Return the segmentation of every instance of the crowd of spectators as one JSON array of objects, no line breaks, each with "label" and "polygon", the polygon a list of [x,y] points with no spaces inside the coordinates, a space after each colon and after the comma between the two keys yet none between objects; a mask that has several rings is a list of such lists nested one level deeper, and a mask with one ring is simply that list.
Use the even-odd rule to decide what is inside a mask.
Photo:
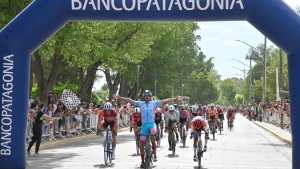
[{"label": "crowd of spectators", "polygon": [[[102,105],[97,105],[93,103],[89,103],[83,102],[79,105],[71,109],[67,109],[65,105],[59,100],[49,94],[47,104],[44,103],[41,111],[46,115],[53,118],[52,120],[43,120],[42,129],[42,141],[54,141],[58,139],[62,139],[66,138],[73,137],[90,134],[94,134],[97,132],[98,124],[98,117],[99,113],[102,108]],[[26,140],[27,144],[32,140],[34,123],[36,118],[38,114],[38,105],[41,105],[41,101],[40,102],[38,99],[30,101],[30,106],[28,111],[27,124],[27,135]],[[124,106],[118,108],[118,127],[120,128],[129,127],[130,106]]]},{"label": "crowd of spectators", "polygon": [[244,115],[248,117],[249,120],[253,120],[270,123],[277,126],[282,128],[282,129],[290,131],[290,106],[289,101],[285,99],[286,100],[267,102],[268,103],[258,102],[257,103],[250,106],[244,106],[241,111]]}]

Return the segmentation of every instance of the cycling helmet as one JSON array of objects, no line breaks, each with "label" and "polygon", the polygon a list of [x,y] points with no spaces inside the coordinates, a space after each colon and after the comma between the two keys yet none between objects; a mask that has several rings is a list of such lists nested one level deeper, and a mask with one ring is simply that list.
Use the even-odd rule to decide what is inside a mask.
[{"label": "cycling helmet", "polygon": [[162,110],[159,106],[156,110],[157,112],[161,112]]},{"label": "cycling helmet", "polygon": [[168,109],[170,110],[168,111],[175,111],[175,106],[174,105],[170,105]]},{"label": "cycling helmet", "polygon": [[144,93],[144,97],[147,96],[152,96],[152,92],[149,90],[145,90]]},{"label": "cycling helmet", "polygon": [[111,110],[112,108],[112,104],[109,102],[108,102],[104,104],[104,110]]},{"label": "cycling helmet", "polygon": [[134,110],[134,112],[136,112],[140,113],[140,108],[139,107],[135,107]]}]

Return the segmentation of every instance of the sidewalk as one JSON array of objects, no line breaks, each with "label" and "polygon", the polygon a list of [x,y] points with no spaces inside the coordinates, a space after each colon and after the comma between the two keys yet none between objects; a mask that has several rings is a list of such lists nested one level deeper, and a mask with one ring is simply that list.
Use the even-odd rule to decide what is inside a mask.
[{"label": "sidewalk", "polygon": [[254,121],[255,124],[266,130],[271,133],[277,137],[281,140],[290,145],[291,145],[292,141],[291,133],[288,132],[282,129],[281,128],[268,123],[262,122]]},{"label": "sidewalk", "polygon": [[[79,141],[83,139],[90,138],[100,137],[95,134],[96,133],[92,133],[90,134],[89,134],[73,137],[68,138],[60,139],[53,141],[46,141],[42,142],[40,146],[40,150],[43,150],[47,149],[54,148],[60,145],[64,145]],[[121,131],[129,130],[129,127],[124,127],[126,128],[122,128],[117,132],[123,132]]]}]

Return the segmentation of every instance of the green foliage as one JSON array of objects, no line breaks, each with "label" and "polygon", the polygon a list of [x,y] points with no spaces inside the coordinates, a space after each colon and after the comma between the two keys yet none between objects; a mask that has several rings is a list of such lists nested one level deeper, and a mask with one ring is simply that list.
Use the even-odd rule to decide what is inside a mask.
[{"label": "green foliage", "polygon": [[245,99],[244,100],[244,96],[240,94],[236,94],[235,97],[235,104],[239,106],[239,105],[243,104]]},{"label": "green foliage", "polygon": [[[158,98],[172,97],[172,95],[186,95],[191,97],[191,102],[196,102],[207,103],[216,101],[219,96],[217,86],[220,77],[215,70],[212,58],[207,58],[201,51],[196,42],[200,37],[195,33],[198,28],[197,24],[192,22],[176,23],[163,22],[157,23],[149,22],[145,23],[127,22],[70,22],[63,28],[46,42],[33,56],[33,61],[40,56],[43,72],[41,72],[44,81],[48,82],[50,76],[54,69],[58,70],[59,77],[55,78],[55,85],[53,89],[56,95],[60,95],[64,89],[70,89],[79,94],[84,78],[89,67],[98,62],[102,69],[108,69],[112,75],[112,82],[117,83],[122,80],[122,86],[126,87],[126,93],[132,93],[135,88],[137,79],[137,64],[141,67],[139,74],[139,91],[146,89],[151,89],[154,93],[154,81],[157,80],[157,94]],[[0,11],[0,26],[3,26],[30,2],[30,0],[17,0],[11,1],[5,0],[0,2],[0,9],[5,9]],[[97,103],[103,101],[108,95],[107,91],[111,90],[112,86],[106,86],[107,88],[98,92],[93,92],[92,96],[92,100]],[[37,89],[43,88],[36,78],[33,78],[32,96],[35,97],[42,93]],[[53,64],[58,55],[63,66],[55,67],[60,65]],[[17,9],[8,8],[8,4]]]},{"label": "green foliage", "polygon": [[[267,88],[266,95],[267,93],[266,100],[267,100],[271,101],[276,99],[276,68],[280,69],[280,50],[272,47],[268,47],[270,48],[267,48],[266,57],[266,62],[267,68],[266,66],[267,74]],[[263,84],[262,78],[264,74],[263,73],[263,62],[262,58],[263,50],[263,45],[261,45],[257,47],[260,51],[260,55],[256,61],[256,63],[253,68],[252,70],[254,97],[257,100],[262,100]],[[281,84],[281,89],[288,91],[288,63],[287,56],[283,51],[282,54],[282,66],[283,70],[282,77],[282,83],[280,79],[280,73],[279,76],[279,80]],[[247,100],[249,100],[249,83],[250,73],[249,71],[247,78],[247,84],[243,88],[243,92],[242,92]]]},{"label": "green foliage", "polygon": [[53,91],[55,94],[56,95],[61,95],[63,92],[63,90],[68,89],[69,89],[75,93],[78,93],[79,92],[79,88],[78,84],[69,84],[63,83],[59,83],[54,87]]},{"label": "green foliage", "polygon": [[97,91],[92,92],[92,102],[96,103],[97,104],[103,104],[105,101],[108,95],[108,89],[106,89],[108,88]]}]

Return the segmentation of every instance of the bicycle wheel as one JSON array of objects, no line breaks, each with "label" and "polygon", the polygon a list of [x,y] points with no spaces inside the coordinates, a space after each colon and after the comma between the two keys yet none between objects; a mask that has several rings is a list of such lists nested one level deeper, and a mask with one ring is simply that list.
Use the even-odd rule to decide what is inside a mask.
[{"label": "bicycle wheel", "polygon": [[182,128],[182,137],[183,147],[187,146],[186,145],[186,136],[187,136],[186,132],[186,128],[184,125]]},{"label": "bicycle wheel", "polygon": [[145,169],[149,169],[151,168],[152,156],[152,152],[150,142],[149,136],[148,135],[147,141],[145,147]]},{"label": "bicycle wheel", "polygon": [[157,147],[160,147],[161,136],[160,133],[160,128],[158,124],[157,127],[157,131],[156,135]]},{"label": "bicycle wheel", "polygon": [[172,129],[171,134],[171,141],[172,155],[175,156],[176,146],[175,133],[174,134],[175,130],[174,132],[175,129]]},{"label": "bicycle wheel", "polygon": [[219,125],[218,124],[219,128],[218,126],[219,129],[219,133],[221,136],[222,132],[222,121],[220,119],[218,123]]},{"label": "bicycle wheel", "polygon": [[215,136],[216,130],[214,122],[212,125],[212,130],[213,140],[215,140]]},{"label": "bicycle wheel", "polygon": [[108,164],[108,155],[107,146],[108,148],[107,144],[107,140],[105,139],[104,143],[103,147],[104,145],[104,161],[106,167]]},{"label": "bicycle wheel", "polygon": [[202,167],[202,152],[203,154],[202,148],[202,144],[201,135],[199,135],[198,138],[198,143],[197,152],[198,164],[198,168],[201,169]]},{"label": "bicycle wheel", "polygon": [[231,120],[230,119],[229,126],[230,131],[232,131],[233,125],[233,121]]},{"label": "bicycle wheel", "polygon": [[140,145],[140,137],[139,132],[136,136],[136,141],[135,139],[136,143],[136,149],[137,155],[141,154],[139,153]]}]

